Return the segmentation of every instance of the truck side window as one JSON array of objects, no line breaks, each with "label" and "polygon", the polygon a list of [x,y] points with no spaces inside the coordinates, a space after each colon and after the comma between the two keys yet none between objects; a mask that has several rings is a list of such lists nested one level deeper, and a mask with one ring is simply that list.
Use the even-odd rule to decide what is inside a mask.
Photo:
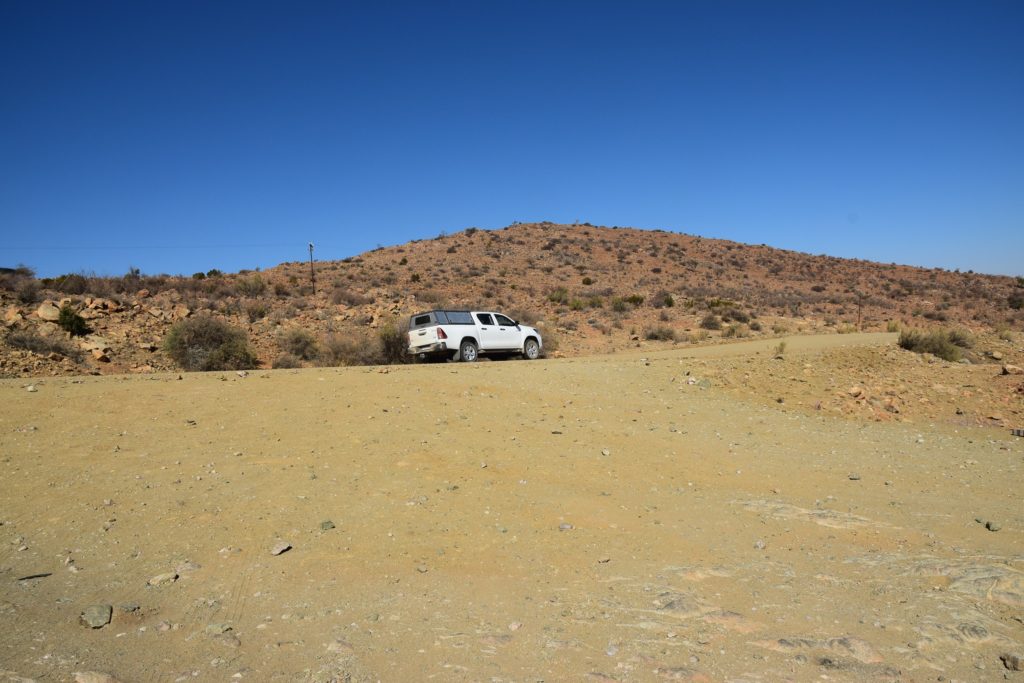
[{"label": "truck side window", "polygon": [[481,325],[494,325],[493,320],[490,314],[482,313],[478,313],[477,317]]},{"label": "truck side window", "polygon": [[505,316],[500,314],[495,314],[495,318],[498,325],[503,326],[515,326],[512,320]]}]

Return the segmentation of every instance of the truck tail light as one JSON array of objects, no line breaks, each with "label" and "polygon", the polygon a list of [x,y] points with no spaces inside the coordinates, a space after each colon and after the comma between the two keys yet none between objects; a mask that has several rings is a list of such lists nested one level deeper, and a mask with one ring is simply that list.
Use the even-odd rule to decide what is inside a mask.
[{"label": "truck tail light", "polygon": [[448,337],[443,328],[439,327],[437,329],[437,338],[439,339],[446,340]]}]

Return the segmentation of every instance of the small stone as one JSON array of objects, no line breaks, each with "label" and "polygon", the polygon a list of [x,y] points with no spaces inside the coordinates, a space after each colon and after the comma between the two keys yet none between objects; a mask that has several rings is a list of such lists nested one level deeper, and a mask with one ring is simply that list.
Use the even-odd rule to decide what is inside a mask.
[{"label": "small stone", "polygon": [[327,651],[334,654],[352,654],[354,651],[354,647],[349,643],[341,639],[337,639],[327,645]]},{"label": "small stone", "polygon": [[325,531],[330,530],[336,528],[335,524],[329,520],[325,520],[320,523],[320,530]]},{"label": "small stone", "polygon": [[610,449],[606,448],[604,448],[601,450],[601,454],[604,456],[609,456],[610,454]]},{"label": "small stone", "polygon": [[73,674],[74,678],[74,683],[121,683],[120,679],[104,672],[87,671],[89,672],[76,672]]},{"label": "small stone", "polygon": [[861,479],[861,476],[857,473],[852,473],[848,475],[848,479],[852,481],[857,481]]},{"label": "small stone", "polygon": [[148,582],[148,585],[154,587],[160,587],[172,584],[177,580],[179,575],[175,572],[167,572],[169,573],[160,574],[151,578]]},{"label": "small stone", "polygon": [[126,613],[131,613],[136,612],[140,609],[140,605],[133,603],[128,603],[118,606],[122,611]]},{"label": "small stone", "polygon": [[33,385],[29,385],[26,387],[26,391],[32,393],[37,392],[37,388],[34,384]]},{"label": "small stone", "polygon": [[419,573],[426,573],[430,570],[429,569],[426,564],[418,564],[416,567],[416,571]]},{"label": "small stone", "polygon": [[212,624],[208,624],[205,628],[205,633],[209,635],[220,635],[228,632],[232,630],[232,626],[221,623],[216,623]]},{"label": "small stone", "polygon": [[270,555],[277,556],[288,551],[288,550],[292,549],[292,545],[289,543],[284,541],[280,541],[272,546],[270,550]]},{"label": "small stone", "polygon": [[516,631],[522,628],[523,624],[520,622],[511,622],[508,627],[510,631]]},{"label": "small stone", "polygon": [[1007,653],[1000,655],[1000,659],[1007,670],[1014,671],[1024,671],[1024,656],[1017,654]]},{"label": "small stone", "polygon": [[98,629],[110,623],[112,615],[112,605],[93,605],[86,608],[82,613],[80,618],[83,623],[93,629]]},{"label": "small stone", "polygon": [[864,391],[862,387],[858,386],[852,386],[848,391],[849,396],[854,397],[852,398],[857,398],[863,395]]},{"label": "small stone", "polygon": [[999,361],[1003,360],[1003,356],[1004,357],[1002,353],[998,351],[994,351],[990,354],[992,359]]},{"label": "small stone", "polygon": [[558,526],[560,531],[566,531],[575,529],[573,525],[568,523],[562,523]]},{"label": "small stone", "polygon": [[996,532],[1001,529],[1001,525],[997,522],[989,520],[985,524],[985,528],[992,532]]},{"label": "small stone", "polygon": [[759,550],[764,550],[766,547],[766,543],[761,539],[759,539],[755,542],[754,547]]}]

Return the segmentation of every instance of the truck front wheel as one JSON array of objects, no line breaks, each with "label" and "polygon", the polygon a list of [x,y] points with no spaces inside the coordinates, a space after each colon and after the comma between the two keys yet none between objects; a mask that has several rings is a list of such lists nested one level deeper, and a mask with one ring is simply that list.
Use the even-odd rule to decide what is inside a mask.
[{"label": "truck front wheel", "polygon": [[538,342],[534,339],[531,338],[526,340],[523,351],[524,358],[528,360],[536,360],[540,355],[540,350]]}]

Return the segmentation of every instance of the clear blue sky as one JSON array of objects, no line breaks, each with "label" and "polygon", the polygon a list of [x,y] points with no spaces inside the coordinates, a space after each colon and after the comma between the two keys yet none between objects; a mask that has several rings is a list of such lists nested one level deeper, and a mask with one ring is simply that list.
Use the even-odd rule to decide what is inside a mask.
[{"label": "clear blue sky", "polygon": [[1024,273],[1024,2],[787,1],[627,2],[41,2],[9,0],[0,4],[0,266],[26,263],[45,276],[70,271],[122,274],[132,265],[150,273],[265,267],[306,257],[308,241],[323,260],[475,226],[488,229],[533,219],[658,228],[818,253],[994,273]]}]

